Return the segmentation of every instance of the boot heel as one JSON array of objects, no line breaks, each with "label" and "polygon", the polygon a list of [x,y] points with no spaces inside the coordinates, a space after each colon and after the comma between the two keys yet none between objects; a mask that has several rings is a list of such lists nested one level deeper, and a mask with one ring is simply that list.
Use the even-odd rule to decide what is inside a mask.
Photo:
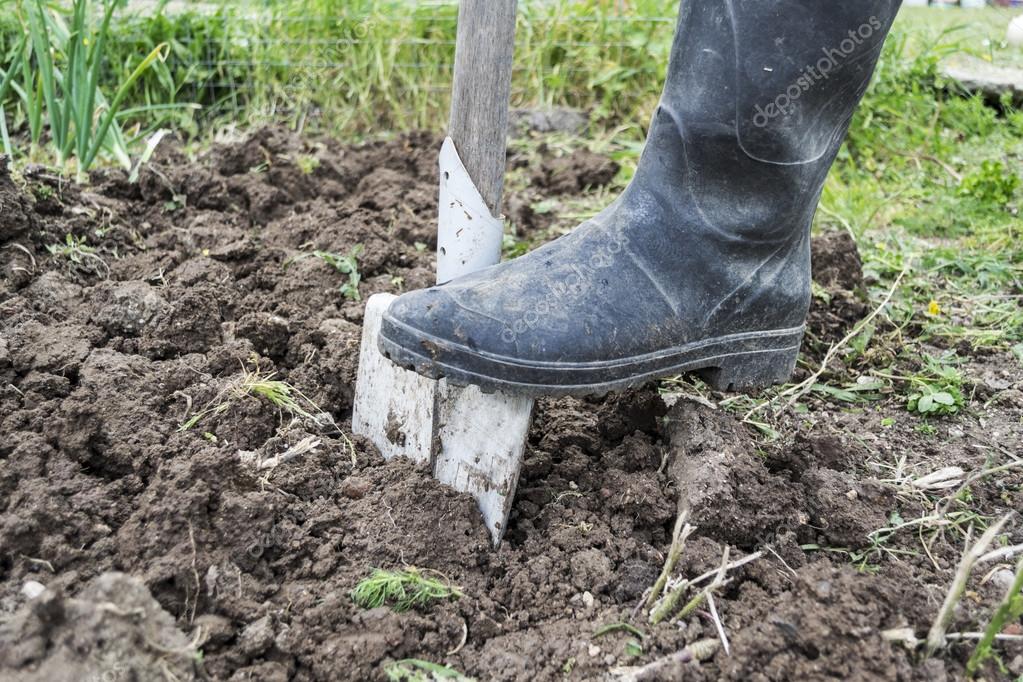
[{"label": "boot heel", "polygon": [[736,353],[718,358],[714,365],[696,371],[696,374],[714,389],[720,391],[735,391],[742,392],[759,390],[773,385],[788,382],[795,367],[799,351],[797,347],[788,349],[745,352]]}]

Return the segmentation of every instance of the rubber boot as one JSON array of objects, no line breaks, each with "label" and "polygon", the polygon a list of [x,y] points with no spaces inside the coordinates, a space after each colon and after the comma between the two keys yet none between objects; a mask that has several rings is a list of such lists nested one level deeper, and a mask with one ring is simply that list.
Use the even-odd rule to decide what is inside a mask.
[{"label": "rubber boot", "polygon": [[587,395],[622,389],[654,378],[695,371],[718,390],[746,390],[788,380],[795,365],[811,296],[809,230],[825,177],[840,147],[855,108],[866,89],[901,0],[683,0],[664,89],[634,179],[613,204],[569,234],[519,258],[434,287],[403,294],[392,303],[382,321],[380,348],[392,361],[431,377],[524,395]]}]

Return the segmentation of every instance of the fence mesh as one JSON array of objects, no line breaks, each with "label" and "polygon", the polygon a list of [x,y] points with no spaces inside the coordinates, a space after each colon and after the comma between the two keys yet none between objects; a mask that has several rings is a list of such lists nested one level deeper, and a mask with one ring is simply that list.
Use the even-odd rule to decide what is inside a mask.
[{"label": "fence mesh", "polygon": [[[129,1],[115,28],[119,53],[111,59],[114,69],[156,42],[168,42],[168,60],[140,83],[134,97],[141,102],[200,103],[199,121],[257,116],[291,116],[348,129],[436,127],[444,122],[451,79],[457,15],[457,0],[354,0],[350,2],[297,0],[248,6],[235,3],[169,4],[156,7]],[[637,106],[648,106],[661,81],[675,20],[675,0],[635,3],[622,0],[580,0],[576,2],[533,2],[520,0],[512,97],[514,106],[573,106],[588,109],[595,118],[620,119]]]}]

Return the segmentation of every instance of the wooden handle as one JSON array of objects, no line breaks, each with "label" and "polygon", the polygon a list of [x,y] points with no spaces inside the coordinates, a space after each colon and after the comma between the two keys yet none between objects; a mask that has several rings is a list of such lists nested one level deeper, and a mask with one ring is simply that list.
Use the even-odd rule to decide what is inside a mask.
[{"label": "wooden handle", "polygon": [[466,169],[493,215],[499,218],[506,157],[506,142],[510,97],[517,0],[461,0],[459,8],[451,108],[448,132]]}]

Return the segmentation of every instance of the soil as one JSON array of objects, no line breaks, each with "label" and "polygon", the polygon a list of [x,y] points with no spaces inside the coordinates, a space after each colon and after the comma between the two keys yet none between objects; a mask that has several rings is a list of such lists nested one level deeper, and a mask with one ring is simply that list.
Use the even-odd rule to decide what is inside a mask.
[{"label": "soil", "polygon": [[[636,679],[753,680],[926,680],[962,678],[972,644],[955,644],[930,661],[880,633],[909,626],[922,638],[934,618],[962,552],[964,536],[953,528],[935,536],[899,531],[871,551],[870,532],[933,512],[933,503],[893,481],[900,457],[914,476],[952,465],[971,472],[1018,458],[1023,437],[1023,369],[1008,353],[972,359],[973,407],[925,432],[897,401],[854,408],[814,400],[780,425],[781,438],[767,443],[733,414],[698,397],[665,401],[654,386],[598,399],[539,401],[505,543],[494,551],[473,502],[402,460],[387,462],[365,441],[347,441],[363,304],[340,294],[345,277],[309,252],[315,249],[345,254],[360,243],[361,296],[431,283],[438,138],[421,134],[352,147],[267,128],[189,159],[173,145],[162,147],[135,185],[120,171],[99,171],[81,188],[34,168],[17,177],[0,171],[0,680],[186,679],[247,680],[384,680],[387,662],[412,657],[446,663],[481,680],[592,680],[656,662]],[[754,551],[764,555],[733,572],[715,601],[732,649],[715,648],[716,629],[705,605],[679,621],[651,625],[634,611],[661,570],[680,508],[695,527],[675,573],[691,577]],[[841,335],[866,312],[856,245],[832,234],[817,242],[815,273],[822,292],[811,317],[808,351]],[[439,571],[465,596],[404,613],[356,607],[349,591],[373,569],[407,566]],[[245,372],[276,373],[319,407],[293,419],[263,399],[231,393]],[[970,486],[970,508],[990,517],[1023,507],[1019,469],[979,479]],[[575,191],[612,178],[611,164],[580,159],[548,164],[535,176],[553,191]],[[981,630],[1005,586],[977,574],[955,615],[951,631]],[[599,627],[630,620],[644,631],[640,655],[623,630],[595,637]],[[271,468],[256,465],[311,437],[318,445]],[[73,259],[47,251],[70,235],[87,239]],[[1008,669],[1023,667],[1021,647],[1000,649]],[[184,422],[230,395],[229,408],[210,411],[191,429]],[[1009,675],[990,664],[989,680]]]},{"label": "soil", "polygon": [[614,161],[584,149],[580,149],[561,157],[545,158],[531,175],[532,184],[552,195],[576,194],[588,188],[607,185],[619,171],[619,165]]}]

